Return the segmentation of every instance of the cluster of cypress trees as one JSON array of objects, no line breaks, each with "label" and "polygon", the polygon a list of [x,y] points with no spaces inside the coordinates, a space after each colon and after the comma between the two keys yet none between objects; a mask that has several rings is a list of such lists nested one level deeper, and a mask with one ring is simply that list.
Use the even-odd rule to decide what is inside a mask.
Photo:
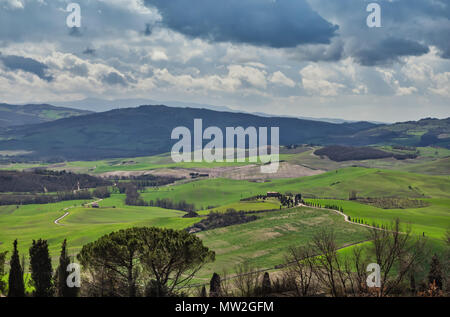
[{"label": "cluster of cypress trees", "polygon": [[321,205],[321,204],[317,202],[312,201],[310,202],[303,202],[304,204],[308,206],[313,207],[324,209],[336,210],[342,212],[343,214],[344,210],[343,207],[338,205],[328,205],[330,204]]},{"label": "cluster of cypress trees", "polygon": [[[29,250],[31,275],[32,281],[32,286],[34,286],[33,297],[50,297],[54,296],[65,297],[76,297],[78,294],[78,288],[69,288],[67,285],[67,279],[70,273],[66,270],[71,261],[67,253],[67,240],[63,242],[59,261],[59,265],[54,275],[53,272],[51,260],[48,249],[48,244],[46,240],[38,239],[40,240],[33,240],[32,245]],[[17,239],[13,244],[13,251],[10,262],[10,269],[8,283],[8,297],[26,297],[24,277],[24,264],[21,264],[20,259]]]}]

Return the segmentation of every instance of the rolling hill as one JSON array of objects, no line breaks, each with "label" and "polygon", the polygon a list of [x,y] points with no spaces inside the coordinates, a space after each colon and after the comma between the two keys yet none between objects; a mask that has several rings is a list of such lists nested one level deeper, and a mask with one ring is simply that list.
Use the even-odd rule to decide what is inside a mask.
[{"label": "rolling hill", "polygon": [[167,106],[141,106],[137,108],[116,109],[111,111],[61,119],[32,126],[14,127],[0,134],[0,151],[29,151],[33,154],[26,154],[26,158],[51,161],[74,160],[93,160],[116,157],[146,156],[169,152],[175,141],[171,140],[171,132],[175,127],[184,126],[192,130],[194,119],[199,118],[203,119],[203,127],[216,126],[225,131],[225,127],[280,127],[280,145],[299,144],[333,144],[356,145],[387,144],[398,144],[419,145],[425,140],[429,143],[445,144],[450,124],[450,119],[441,120],[429,119],[405,124],[381,125],[366,122],[346,123],[339,124],[283,117],[265,117],[242,113],[222,112],[204,109],[165,107]]},{"label": "rolling hill", "polygon": [[16,126],[41,123],[60,119],[92,113],[91,111],[81,110],[62,107],[55,107],[50,105],[44,104],[13,105],[0,103],[0,128],[4,128]]},{"label": "rolling hill", "polygon": [[360,131],[353,136],[356,140],[357,138],[361,144],[368,144],[379,143],[383,140],[390,140],[391,144],[396,144],[408,146],[430,146],[430,145],[450,148],[450,118],[442,119],[442,120],[430,118],[426,118],[419,121],[411,121],[393,124],[394,125],[381,125],[364,131]]},{"label": "rolling hill", "polygon": [[183,108],[177,108],[162,106],[142,106],[137,108],[118,109],[106,112],[68,118],[32,126],[16,127],[9,130],[6,135],[7,140],[0,142],[0,150],[25,150],[34,152],[33,157],[41,159],[66,160],[89,160],[116,157],[143,156],[169,152],[174,142],[171,138],[171,132],[176,127],[183,126],[193,128],[194,119],[203,118],[203,127],[216,126],[225,131],[225,127],[280,127],[280,144],[309,143],[318,143],[327,142],[330,135],[351,135],[362,130],[375,127],[375,124],[365,122],[336,124],[290,118],[271,118],[239,113],[221,112],[203,109]]}]

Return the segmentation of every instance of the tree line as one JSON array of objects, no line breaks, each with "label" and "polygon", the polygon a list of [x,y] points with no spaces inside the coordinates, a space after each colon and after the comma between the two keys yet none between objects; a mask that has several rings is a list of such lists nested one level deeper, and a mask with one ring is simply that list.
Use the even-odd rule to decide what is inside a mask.
[{"label": "tree line", "polygon": [[233,225],[241,224],[257,220],[259,218],[254,215],[249,216],[243,211],[239,211],[239,212],[234,209],[229,209],[225,212],[210,212],[206,218],[186,229],[186,231],[191,232],[198,232],[207,230],[211,230],[216,228],[225,227]]},{"label": "tree line", "polygon": [[[68,256],[66,239],[62,245],[58,268],[53,272],[47,241],[41,239],[33,241],[29,250],[31,278],[29,285],[34,288],[31,294],[26,294],[26,284],[24,276],[25,268],[24,261],[20,261],[17,239],[13,244],[8,281],[8,285],[0,283],[0,293],[5,293],[9,297],[71,297],[82,296],[97,297],[176,296],[183,295],[177,291],[180,286],[188,284],[198,271],[205,263],[214,261],[215,253],[204,246],[199,238],[182,230],[177,230],[143,227],[145,228],[132,228],[111,233],[83,246],[77,257],[84,270],[81,276],[81,288],[70,287],[67,282],[70,277],[67,271],[68,265],[73,262]],[[4,266],[7,252],[0,253],[0,281],[5,275]]]},{"label": "tree line", "polygon": [[155,200],[151,200],[148,202],[141,198],[137,188],[134,183],[123,183],[118,186],[121,193],[125,191],[126,197],[125,201],[126,205],[135,206],[147,206],[158,207],[166,209],[178,210],[188,212],[192,212],[196,211],[195,204],[187,203],[184,199],[176,202],[169,198],[158,198]]},{"label": "tree line", "polygon": [[417,154],[413,153],[409,153],[401,154],[396,153],[388,152],[371,147],[358,147],[337,145],[333,145],[324,147],[315,151],[314,154],[318,156],[327,156],[331,160],[338,162],[356,160],[380,159],[384,158],[388,158],[392,157],[398,160],[412,159],[417,158]]},{"label": "tree line", "polygon": [[[79,288],[70,288],[67,284],[67,279],[71,273],[67,272],[67,267],[72,262],[67,252],[67,243],[66,239],[62,244],[58,267],[54,272],[53,270],[48,248],[48,241],[40,239],[33,241],[29,251],[31,277],[29,285],[34,289],[31,294],[26,294],[25,269],[25,264],[24,257],[21,262],[18,247],[18,241],[14,240],[12,254],[9,265],[10,267],[8,279],[8,284],[4,283],[0,283],[0,293],[6,293],[8,297],[23,297],[27,296],[40,297],[51,297],[55,296],[62,297],[74,297],[78,296]],[[4,252],[0,257],[0,281],[6,273],[4,269],[5,259],[8,252]]]},{"label": "tree line", "polygon": [[46,204],[59,202],[63,201],[74,200],[79,200],[92,199],[93,197],[92,193],[86,189],[85,190],[65,192],[59,192],[55,194],[34,194],[36,195],[28,194],[0,194],[0,205],[17,205],[40,204]]},{"label": "tree line", "polygon": [[21,195],[13,194],[0,194],[0,205],[17,205],[40,204],[46,204],[59,202],[63,201],[78,200],[87,200],[95,198],[102,198],[102,199],[110,197],[111,194],[109,188],[106,186],[102,186],[96,188],[92,191],[85,189],[77,191],[63,192],[58,192],[54,194],[39,194],[33,195],[25,194]]},{"label": "tree line", "polygon": [[63,171],[51,171],[38,169],[31,172],[9,171],[0,171],[0,192],[7,193],[36,193],[59,192],[65,192],[82,189],[92,188],[110,185],[110,182],[100,178],[85,174],[79,174]]}]

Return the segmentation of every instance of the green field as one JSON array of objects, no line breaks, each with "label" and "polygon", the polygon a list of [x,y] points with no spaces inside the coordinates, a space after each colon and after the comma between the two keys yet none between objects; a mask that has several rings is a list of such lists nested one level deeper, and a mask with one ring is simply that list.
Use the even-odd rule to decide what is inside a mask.
[{"label": "green field", "polygon": [[[43,238],[49,241],[51,255],[55,260],[59,252],[62,241],[67,237],[70,251],[73,255],[85,244],[94,240],[101,236],[110,232],[124,228],[136,226],[156,226],[177,229],[184,229],[199,220],[183,218],[184,212],[169,210],[153,207],[140,207],[124,206],[121,197],[113,197],[101,202],[102,209],[80,207],[85,201],[72,201],[43,205],[28,205],[19,207],[13,206],[0,206],[0,250],[11,250],[13,239],[18,239],[21,254],[26,255],[33,239]],[[64,208],[78,206],[68,210],[70,214],[59,223],[63,225],[57,225],[53,222],[65,213]]]},{"label": "green field", "polygon": [[[280,157],[292,164],[302,165],[313,169],[317,169],[329,171],[349,167],[356,166],[370,168],[376,168],[393,170],[408,171],[415,173],[419,173],[435,175],[450,175],[450,170],[447,163],[450,156],[450,150],[444,148],[424,147],[417,147],[418,155],[416,159],[399,160],[392,158],[376,159],[353,161],[335,162],[326,157],[320,157],[313,154],[313,152],[321,147],[314,147],[300,153],[294,154],[285,154]],[[379,149],[399,154],[414,154],[415,151],[394,150],[391,146],[380,146]]]},{"label": "green field", "polygon": [[[274,211],[258,213],[258,220],[252,222],[199,233],[205,244],[217,253],[216,261],[206,266],[197,277],[196,282],[208,281],[212,272],[232,271],[236,264],[247,262],[257,268],[271,268],[282,263],[288,246],[305,244],[320,228],[335,228],[340,247],[366,240],[367,229],[354,224],[345,223],[343,217],[330,210],[306,208],[280,209],[280,203],[274,199],[250,201],[240,200],[273,191],[284,193],[302,193],[304,197],[321,203],[342,206],[345,213],[354,218],[361,218],[368,223],[387,224],[399,217],[404,224],[410,224],[414,234],[425,234],[431,241],[432,248],[438,250],[442,247],[442,237],[450,227],[450,175],[428,175],[396,170],[358,167],[347,167],[317,175],[300,178],[274,179],[265,182],[212,178],[179,183],[156,188],[147,188],[140,196],[146,201],[167,198],[177,201],[184,200],[195,205],[200,215],[207,215],[210,211],[221,212],[231,209],[246,211]],[[49,240],[51,256],[56,267],[61,244],[64,239],[68,239],[70,254],[75,255],[83,245],[112,231],[135,226],[153,226],[177,229],[185,229],[202,218],[183,218],[184,212],[153,207],[125,206],[125,194],[112,194],[112,196],[100,202],[100,209],[81,206],[89,201],[71,201],[44,205],[0,206],[0,251],[11,250],[13,240],[18,238],[20,254],[27,256],[32,240],[41,238]],[[429,203],[425,208],[383,209],[347,200],[351,191],[357,191],[358,197],[419,199]],[[423,168],[434,168],[433,164],[444,161],[439,168],[448,169],[444,157],[424,164]],[[116,161],[106,161],[101,170],[120,169],[112,163],[123,165]],[[75,163],[79,168],[90,169],[93,162]],[[65,213],[67,207],[70,214],[57,225],[53,222]],[[283,154],[286,159],[291,155],[311,155],[304,152],[299,154]],[[141,167],[130,164],[130,168]],[[162,162],[153,162],[158,166]],[[342,253],[349,252],[343,248]]]},{"label": "green field", "polygon": [[273,199],[269,199],[264,201],[263,200],[253,201],[245,201],[234,203],[228,204],[218,207],[206,210],[199,211],[198,213],[201,215],[206,215],[211,212],[224,212],[229,209],[233,209],[237,211],[246,211],[244,212],[253,211],[261,211],[276,210],[280,209],[280,201]]},{"label": "green field", "polygon": [[228,166],[240,166],[250,164],[248,157],[246,162],[214,162],[210,163],[206,162],[190,162],[174,163],[169,153],[165,154],[157,155],[153,156],[112,159],[92,161],[74,161],[55,164],[12,164],[0,165],[0,169],[11,170],[20,170],[37,167],[46,167],[52,170],[66,170],[81,173],[87,173],[98,174],[119,171],[141,171],[168,168],[214,168]]},{"label": "green field", "polygon": [[[450,180],[449,176],[433,176],[386,170],[358,168],[346,168],[319,175],[294,179],[279,179],[264,183],[258,183],[240,180],[220,179],[208,179],[155,189],[150,187],[141,196],[147,201],[163,198],[171,198],[176,201],[183,200],[196,204],[197,209],[202,210],[201,214],[208,214],[207,206],[214,206],[216,211],[223,211],[229,208],[248,211],[278,209],[280,205],[275,202],[240,202],[241,199],[272,191],[300,193],[321,198],[348,199],[348,193],[352,190],[357,190],[360,197],[403,197],[424,199],[433,202],[430,207],[408,210],[386,211],[374,207],[342,201],[350,216],[357,216],[378,222],[390,221],[399,216],[403,221],[417,223],[417,232],[424,231],[432,235],[441,235],[448,225],[448,214],[450,202],[450,191],[448,191]],[[81,206],[82,201],[72,201],[46,205],[8,206],[0,206],[0,249],[9,249],[13,239],[18,238],[23,251],[27,248],[33,239],[44,238],[49,240],[53,254],[58,251],[60,242],[66,237],[70,240],[71,247],[75,250],[85,243],[113,230],[133,226],[153,225],[180,229],[185,228],[198,220],[181,218],[184,213],[152,207],[133,207],[124,205],[125,195],[114,195],[100,203],[101,209],[76,207],[70,210],[70,215],[60,222],[66,226],[57,226],[52,222],[64,213],[62,209],[76,205]],[[438,222],[437,228],[432,224]]]},{"label": "green field", "polygon": [[[334,162],[326,157],[320,157],[313,155],[314,151],[320,148],[306,146],[291,150],[282,147],[280,150],[280,160],[293,164],[304,166],[313,169],[318,169],[328,171],[354,166],[405,171],[435,175],[446,175],[450,174],[450,170],[448,167],[448,161],[450,157],[450,150],[445,148],[429,147],[417,147],[414,151],[394,149],[392,146],[378,146],[379,149],[399,154],[407,154],[418,153],[418,158],[405,160],[397,160],[393,158],[377,159],[357,161]],[[100,174],[109,172],[124,171],[143,171],[160,169],[183,168],[212,168],[249,165],[248,159],[244,163],[232,162],[212,162],[214,163],[199,162],[174,163],[169,153],[151,156],[109,159],[92,161],[74,161],[55,164],[10,164],[0,165],[0,169],[19,170],[36,167],[46,167],[53,170],[68,170],[79,173],[85,173]]]},{"label": "green field", "polygon": [[325,198],[348,199],[349,191],[356,190],[361,197],[393,197],[416,198],[450,198],[450,193],[448,189],[450,185],[450,176],[432,176],[387,170],[358,168],[351,167],[314,176],[288,179],[278,179],[263,183],[258,183],[242,180],[220,179],[209,179],[155,189],[149,189],[141,196],[147,200],[159,198],[171,198],[175,200],[185,200],[190,203],[195,203],[199,210],[211,206],[220,206],[237,202],[244,198],[266,193],[270,191],[301,193],[305,195]]},{"label": "green field", "polygon": [[259,219],[249,223],[206,231],[197,235],[203,240],[205,245],[216,251],[216,259],[215,263],[207,265],[199,275],[201,277],[209,278],[213,272],[220,272],[224,271],[233,272],[236,265],[245,262],[256,268],[272,268],[277,265],[284,263],[284,257],[287,253],[288,247],[304,245],[320,230],[326,228],[333,228],[336,232],[337,242],[340,247],[367,240],[367,230],[361,227],[343,222],[343,217],[327,210],[317,210],[309,208],[295,208],[287,210],[258,214]]},{"label": "green field", "polygon": [[424,233],[428,237],[438,239],[442,239],[449,228],[450,230],[450,199],[425,199],[430,205],[422,208],[400,209],[384,209],[356,202],[350,201],[323,199],[307,199],[308,202],[318,203],[323,206],[328,205],[333,205],[343,207],[344,213],[353,218],[357,218],[362,219],[370,225],[375,224],[382,225],[390,225],[397,217],[403,224],[405,230],[409,224],[413,233],[420,235]]}]

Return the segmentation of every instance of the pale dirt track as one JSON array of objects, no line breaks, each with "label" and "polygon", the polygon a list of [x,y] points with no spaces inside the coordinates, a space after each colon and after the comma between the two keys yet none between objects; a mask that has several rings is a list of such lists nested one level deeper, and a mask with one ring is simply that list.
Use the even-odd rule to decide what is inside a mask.
[{"label": "pale dirt track", "polygon": [[298,206],[316,209],[323,210],[330,210],[335,212],[340,215],[344,217],[345,222],[349,223],[350,224],[356,225],[370,229],[373,229],[383,231],[388,231],[388,230],[364,224],[356,223],[349,220],[349,216],[340,211],[332,209],[322,208],[304,205],[303,204],[299,204]]},{"label": "pale dirt track", "polygon": [[[64,226],[64,224],[61,224],[60,221],[62,220],[70,214],[68,211],[69,210],[74,208],[77,206],[71,206],[73,207],[68,207],[63,210],[64,212],[65,210],[65,214],[54,221],[54,224],[62,226]],[[86,206],[89,205],[93,205],[91,204],[97,203],[103,200],[104,199],[99,199],[99,200],[86,204]]]}]

